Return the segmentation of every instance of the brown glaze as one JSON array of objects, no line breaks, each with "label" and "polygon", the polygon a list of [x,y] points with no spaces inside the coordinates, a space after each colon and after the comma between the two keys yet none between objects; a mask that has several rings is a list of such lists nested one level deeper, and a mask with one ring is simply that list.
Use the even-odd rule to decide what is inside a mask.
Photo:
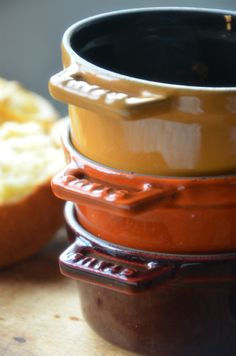
[{"label": "brown glaze", "polygon": [[236,326],[235,303],[236,296],[235,283],[218,285],[205,284],[201,285],[193,283],[186,286],[166,284],[162,287],[154,286],[141,295],[128,296],[100,286],[90,284],[82,281],[77,281],[81,306],[84,317],[90,326],[98,335],[115,344],[141,355],[163,355],[170,356],[199,355],[204,356],[213,355],[217,356],[228,355],[234,355],[236,351],[235,337],[236,333]]},{"label": "brown glaze", "polygon": [[[68,30],[63,38],[62,55],[65,70],[51,78],[49,86],[51,93],[56,99],[64,101],[69,105],[72,133],[72,142],[79,152],[91,159],[114,168],[142,173],[175,176],[189,176],[210,175],[235,172],[236,166],[235,114],[236,102],[236,86],[214,87],[187,85],[175,84],[144,80],[105,69],[84,59],[79,50],[75,51],[71,44],[70,39],[76,32],[79,36],[82,24],[78,23]],[[218,12],[207,12],[212,20]],[[224,21],[220,30],[227,33]],[[106,16],[100,18],[101,23],[106,21]],[[226,15],[222,10],[222,19]],[[88,26],[97,20],[93,19]],[[172,10],[179,14],[180,10]],[[156,9],[156,14],[161,13]]]},{"label": "brown glaze", "polygon": [[[98,164],[85,158],[72,148],[67,134],[64,138],[65,151],[70,162],[68,166],[52,180],[52,187],[55,195],[64,200],[76,202],[76,212],[80,222],[88,231],[108,241],[130,247],[153,251],[176,253],[214,253],[236,251],[236,176],[228,176],[193,178],[169,178],[139,175],[115,170]],[[143,191],[144,187],[148,187],[148,191]]]},{"label": "brown glaze", "polygon": [[[235,258],[227,260],[224,256],[199,256],[196,260],[194,256],[183,257],[171,256],[160,259],[160,254],[151,254],[148,261],[145,252],[138,250],[128,251],[121,246],[112,246],[104,241],[99,240],[79,228],[79,223],[73,223],[72,211],[67,206],[66,213],[69,235],[71,239],[77,238],[75,242],[60,258],[61,272],[68,277],[77,280],[82,311],[87,322],[97,333],[106,339],[137,354],[150,355],[198,355],[207,356],[213,354],[218,356],[225,355],[234,355],[236,351],[235,337],[236,333],[236,321]],[[139,265],[145,264],[151,268],[156,265],[172,266],[173,273],[165,276],[154,274],[153,278],[147,282],[145,274],[140,278],[139,283],[131,289],[130,284],[133,279],[133,275],[128,276],[125,282],[121,275],[123,283],[127,286],[117,284],[116,275],[106,269],[107,262],[110,258],[116,266],[124,263],[127,269]],[[93,251],[92,257],[95,259],[105,253],[104,260],[100,260],[99,267],[86,256],[81,260],[77,255],[82,251],[88,251],[91,247]],[[101,276],[100,271],[104,271]]]}]

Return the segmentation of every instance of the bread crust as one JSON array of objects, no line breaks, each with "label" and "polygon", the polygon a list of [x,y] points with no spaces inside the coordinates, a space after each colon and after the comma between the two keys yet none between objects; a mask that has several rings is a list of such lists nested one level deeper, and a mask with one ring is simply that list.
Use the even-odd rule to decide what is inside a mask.
[{"label": "bread crust", "polygon": [[48,181],[35,187],[35,190],[17,202],[0,205],[0,267],[8,266],[34,254],[40,249],[52,238],[55,233],[63,224],[63,211],[64,203],[53,195],[51,190],[50,179]]}]

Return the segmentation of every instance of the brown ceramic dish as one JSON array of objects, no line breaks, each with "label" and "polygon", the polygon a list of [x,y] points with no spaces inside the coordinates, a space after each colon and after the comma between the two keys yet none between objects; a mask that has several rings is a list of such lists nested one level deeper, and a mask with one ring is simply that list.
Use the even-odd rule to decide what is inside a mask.
[{"label": "brown ceramic dish", "polygon": [[60,267],[63,274],[78,281],[79,292],[81,305],[84,316],[89,324],[99,335],[112,342],[133,351],[137,354],[152,355],[173,355],[178,356],[189,355],[214,356],[232,355],[236,353],[235,337],[236,333],[236,290],[235,286],[236,276],[236,267],[235,256],[231,255],[205,256],[164,256],[157,253],[149,253],[138,250],[132,250],[119,246],[110,244],[94,237],[83,229],[76,221],[72,204],[67,204],[65,213],[70,238],[76,241],[60,256]]},{"label": "brown ceramic dish", "polygon": [[67,30],[63,38],[62,53],[65,70],[51,78],[49,86],[52,95],[57,99],[69,104],[72,132],[72,142],[79,152],[91,159],[114,168],[148,174],[175,176],[192,176],[211,175],[235,172],[236,166],[236,68],[235,64],[236,48],[236,14],[230,11],[184,8],[152,8],[120,11],[93,17],[76,23]]},{"label": "brown ceramic dish", "polygon": [[179,253],[215,253],[236,251],[236,175],[229,176],[186,178],[182,177],[172,178],[164,177],[139,175],[128,172],[124,172],[105,167],[85,158],[75,150],[70,142],[68,131],[64,136],[64,147],[69,163],[67,167],[52,179],[52,187],[55,195],[62,199],[75,202],[77,214],[81,224],[90,232],[108,241],[129,247],[152,251]]}]

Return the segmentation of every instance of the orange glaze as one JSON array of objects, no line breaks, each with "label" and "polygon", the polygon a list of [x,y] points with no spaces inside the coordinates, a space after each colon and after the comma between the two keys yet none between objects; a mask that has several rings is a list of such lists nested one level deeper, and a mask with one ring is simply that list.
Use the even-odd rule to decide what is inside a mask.
[{"label": "orange glaze", "polygon": [[76,205],[76,213],[79,221],[89,232],[106,240],[121,245],[139,249],[162,252],[194,254],[203,253],[216,253],[236,251],[236,175],[212,177],[174,177],[176,178],[141,175],[116,170],[98,164],[85,158],[73,149],[67,133],[64,138],[64,147],[69,163],[67,167],[52,180],[52,187],[55,195],[64,200],[73,201]]}]

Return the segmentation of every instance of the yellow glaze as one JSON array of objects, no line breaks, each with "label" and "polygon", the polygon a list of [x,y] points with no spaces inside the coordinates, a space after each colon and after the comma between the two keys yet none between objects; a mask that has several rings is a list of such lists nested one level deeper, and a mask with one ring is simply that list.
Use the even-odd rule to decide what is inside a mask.
[{"label": "yellow glaze", "polygon": [[191,118],[187,115],[176,113],[174,121],[172,112],[165,115],[158,115],[140,120],[131,121],[111,119],[106,113],[102,115],[85,109],[69,105],[69,111],[71,122],[71,128],[72,142],[79,152],[93,160],[111,167],[123,170],[133,171],[139,173],[180,176],[205,175],[234,172],[236,168],[236,128],[233,124],[232,119],[236,114],[214,115],[203,115]]},{"label": "yellow glaze", "polygon": [[116,169],[132,171],[139,173],[163,175],[168,176],[188,176],[211,175],[231,173],[236,172],[236,88],[217,88],[174,85],[144,81],[105,70],[84,60],[72,50],[66,35],[63,40],[62,55],[65,70],[51,78],[49,86],[52,95],[56,98],[69,104],[69,114],[71,121],[71,134],[73,144],[80,153],[93,160]]}]

